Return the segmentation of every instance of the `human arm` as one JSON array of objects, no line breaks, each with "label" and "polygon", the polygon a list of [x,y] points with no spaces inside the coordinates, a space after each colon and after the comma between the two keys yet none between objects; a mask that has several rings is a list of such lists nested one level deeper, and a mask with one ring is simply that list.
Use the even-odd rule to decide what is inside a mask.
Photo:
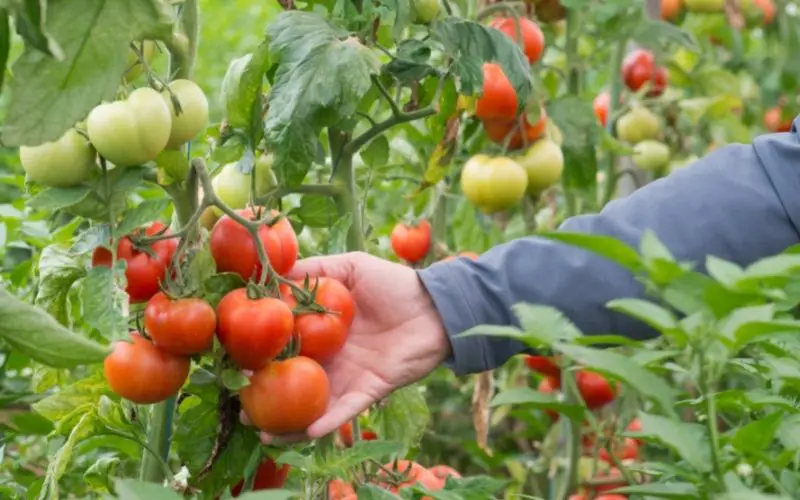
[{"label": "human arm", "polygon": [[[800,147],[794,134],[779,134],[758,138],[753,145],[734,145],[723,147],[695,163],[606,206],[599,214],[585,215],[568,219],[558,230],[612,236],[636,247],[646,229],[651,229],[678,259],[695,263],[701,269],[708,254],[743,265],[780,252],[800,240],[797,227],[800,223]],[[644,290],[631,273],[613,262],[584,250],[536,237],[517,240],[494,248],[475,261],[464,259],[436,264],[417,272],[439,313],[452,345],[452,356],[446,361],[459,374],[477,372],[495,368],[524,349],[521,343],[510,340],[484,336],[456,337],[462,332],[481,324],[502,325],[517,324],[510,307],[519,302],[548,305],[559,309],[587,335],[613,333],[637,339],[651,338],[656,333],[640,321],[606,309],[605,304],[611,300],[624,297],[642,297]]]}]

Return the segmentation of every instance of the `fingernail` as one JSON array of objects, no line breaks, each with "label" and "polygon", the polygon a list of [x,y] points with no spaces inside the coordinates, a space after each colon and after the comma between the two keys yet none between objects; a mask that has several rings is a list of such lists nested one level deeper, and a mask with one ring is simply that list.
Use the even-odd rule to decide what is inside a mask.
[{"label": "fingernail", "polygon": [[262,443],[262,444],[266,445],[273,444],[274,440],[275,439],[271,436],[267,434],[262,432],[261,434],[260,432],[260,439]]}]

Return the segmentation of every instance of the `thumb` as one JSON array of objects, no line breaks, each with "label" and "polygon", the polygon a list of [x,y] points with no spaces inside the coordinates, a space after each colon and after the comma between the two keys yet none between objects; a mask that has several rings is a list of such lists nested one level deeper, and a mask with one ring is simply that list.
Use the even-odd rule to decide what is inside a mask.
[{"label": "thumb", "polygon": [[357,260],[357,253],[346,253],[336,255],[315,257],[299,260],[286,277],[294,280],[304,279],[307,275],[313,277],[318,276],[322,276],[331,278],[341,282],[350,289],[354,281],[355,263]]}]

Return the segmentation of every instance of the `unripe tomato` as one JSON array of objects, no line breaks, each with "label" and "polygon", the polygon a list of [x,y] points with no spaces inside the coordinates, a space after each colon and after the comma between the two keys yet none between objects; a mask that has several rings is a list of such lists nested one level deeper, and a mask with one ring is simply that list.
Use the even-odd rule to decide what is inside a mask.
[{"label": "unripe tomato", "polygon": [[482,122],[486,134],[488,138],[497,144],[504,145],[508,141],[507,145],[509,150],[515,150],[520,148],[527,144],[531,144],[542,137],[546,131],[548,122],[545,110],[542,108],[538,119],[536,123],[531,126],[526,115],[522,117],[522,125],[521,127],[518,118],[509,121],[497,120],[487,120]]},{"label": "unripe tomato", "polygon": [[525,169],[528,178],[527,191],[533,194],[537,194],[554,185],[561,177],[564,167],[564,158],[561,148],[554,142],[548,139],[541,139],[533,144],[522,156],[517,159],[518,163]]},{"label": "unripe tomato", "polygon": [[390,236],[392,249],[398,257],[412,263],[422,260],[427,255],[431,245],[431,230],[430,223],[426,220],[422,220],[415,226],[411,226],[401,223],[396,224]]},{"label": "unripe tomato", "polygon": [[530,370],[543,375],[554,378],[555,380],[559,380],[561,376],[561,370],[553,357],[549,356],[527,355],[524,360]]},{"label": "unripe tomato", "polygon": [[653,54],[649,51],[642,49],[638,49],[631,52],[624,60],[621,69],[623,81],[629,89],[635,92],[642,88],[645,84],[649,82],[650,86],[646,95],[652,97],[660,96],[664,91],[668,82],[668,74],[664,68],[657,66]]},{"label": "unripe tomato", "polygon": [[682,6],[683,0],[661,0],[660,7],[660,15],[662,20],[672,20],[676,18],[680,12]]},{"label": "unripe tomato", "polygon": [[[246,174],[239,170],[236,162],[224,165],[212,180],[215,193],[223,203],[234,209],[245,209],[249,201],[253,172],[255,172],[256,180],[255,193],[256,197],[265,196],[277,186],[277,180],[272,168],[273,156],[269,154],[260,156],[255,162],[253,170]],[[224,212],[213,206],[213,212],[220,217]]]},{"label": "unripe tomato", "polygon": [[428,469],[429,472],[441,480],[446,481],[448,477],[461,478],[462,476],[458,471],[447,465],[441,464],[432,467]]},{"label": "unripe tomato", "polygon": [[411,5],[414,22],[421,24],[428,24],[436,18],[440,12],[441,6],[440,8],[439,0],[412,0]]},{"label": "unripe tomato", "polygon": [[272,435],[281,435],[302,432],[323,415],[327,408],[330,395],[330,388],[328,378],[323,368],[316,361],[300,356],[280,361],[272,361],[251,376],[249,385],[240,390],[240,397],[243,410],[250,421],[259,429]]},{"label": "unripe tomato", "polygon": [[153,404],[167,399],[178,392],[188,377],[190,366],[189,358],[175,355],[160,349],[137,333],[133,332],[130,334],[131,342],[119,341],[114,344],[112,352],[104,359],[104,374],[107,382],[114,393],[137,404]]},{"label": "unripe tomato", "polygon": [[775,106],[766,111],[763,118],[764,125],[770,132],[790,132],[792,128],[793,118],[788,116],[784,117],[783,109],[779,106]]},{"label": "unripe tomato", "polygon": [[595,409],[612,402],[615,398],[615,390],[609,382],[603,375],[593,372],[585,370],[581,370],[576,375],[576,383],[579,391],[586,405],[590,409]]},{"label": "unripe tomato", "polygon": [[185,143],[193,139],[207,127],[209,119],[209,106],[207,98],[202,89],[193,80],[179,79],[169,83],[168,87],[180,103],[181,113],[178,115],[169,93],[166,88],[162,93],[171,113],[171,133],[166,147],[170,149],[176,149]]},{"label": "unripe tomato", "polygon": [[722,12],[725,6],[726,0],[685,0],[685,4],[688,10],[692,12],[705,13],[711,13]]},{"label": "unripe tomato", "polygon": [[657,171],[665,167],[669,164],[670,156],[670,151],[668,145],[656,140],[649,139],[639,142],[634,145],[632,159],[635,164],[642,169],[648,171]]},{"label": "unripe tomato", "polygon": [[[128,52],[126,70],[123,76],[124,80],[128,82],[132,82],[142,74],[144,69],[142,64],[138,57],[137,53],[131,48]],[[156,43],[151,40],[145,40],[142,42],[138,41],[134,42],[136,46],[141,48],[142,54],[146,62],[149,64],[155,54],[156,48]]]},{"label": "unripe tomato", "polygon": [[36,146],[23,146],[19,147],[20,161],[28,179],[44,186],[67,187],[74,186],[85,181],[96,168],[96,154],[94,149],[76,129],[70,127],[59,139]]},{"label": "unripe tomato", "polygon": [[500,66],[494,63],[483,63],[483,75],[484,81],[482,95],[477,101],[475,115],[482,120],[497,120],[508,122],[516,119],[519,103],[516,91]]},{"label": "unripe tomato", "polygon": [[[347,340],[349,329],[352,324],[355,307],[355,303],[348,289],[340,282],[334,279],[325,277],[311,278],[310,282],[315,294],[315,303],[327,309],[330,313],[304,312],[296,315],[294,323],[294,331],[301,344],[299,354],[322,363],[341,351]],[[281,285],[282,299],[294,310],[297,306],[297,302],[288,286]],[[303,287],[303,282],[297,282],[298,286]]]},{"label": "unripe tomato", "polygon": [[256,370],[264,366],[285,349],[291,339],[294,326],[294,318],[291,310],[287,304],[279,299],[268,297],[251,299],[246,288],[240,288],[227,293],[217,306],[217,334],[221,344],[232,360],[242,369]]},{"label": "unripe tomato", "polygon": [[617,137],[622,140],[634,144],[649,139],[656,139],[660,130],[660,125],[658,117],[646,108],[637,106],[619,118],[616,123],[616,127]]},{"label": "unripe tomato", "polygon": [[90,141],[101,155],[118,167],[138,165],[155,159],[167,144],[172,126],[170,110],[160,93],[148,87],[135,89],[125,100],[101,104],[96,107],[90,112],[86,121],[87,130]]},{"label": "unripe tomato", "polygon": [[[545,38],[537,23],[527,18],[519,18],[519,29],[522,39],[523,52],[526,56],[530,64],[534,64],[541,59],[544,49]],[[489,26],[502,32],[518,43],[516,22],[514,17],[499,17],[491,21]]]},{"label": "unripe tomato", "polygon": [[[275,461],[270,458],[265,458],[259,465],[254,475],[253,482],[252,491],[255,491],[282,488],[287,478],[290,468],[288,464],[283,464],[279,466]],[[240,480],[231,490],[232,497],[238,497],[241,493],[244,486],[244,480]]]},{"label": "unripe tomato", "polygon": [[507,157],[490,157],[486,155],[480,154],[474,156],[467,161],[462,170],[461,177],[461,188],[467,200],[484,212],[491,213],[507,210],[518,203],[524,196],[528,181],[528,177],[524,168],[515,161]]},{"label": "unripe tomato", "polygon": [[[258,278],[262,270],[255,242],[246,228],[225,214],[215,225],[210,237],[210,248],[219,272],[235,272],[246,280],[252,277]],[[259,240],[266,253],[271,265],[275,272],[282,275],[290,271],[296,262],[299,249],[296,235],[290,223],[285,217],[281,217],[271,226],[263,223],[258,229]],[[247,220],[258,220],[257,215],[251,207],[236,212]],[[272,210],[271,215],[276,216],[280,213]]]},{"label": "unripe tomato", "polygon": [[[144,251],[136,248],[129,237],[123,237],[118,241],[117,250],[117,258],[126,261],[127,267],[125,273],[127,284],[126,290],[130,297],[131,303],[142,303],[147,301],[160,290],[160,285],[166,274],[166,270],[172,259],[178,244],[176,239],[165,239],[154,242],[151,247],[154,257]],[[112,261],[112,252],[103,247],[98,247],[93,251],[92,262],[92,267],[100,266],[111,267]],[[145,236],[153,236],[164,231],[165,225],[156,221],[145,230]],[[169,234],[169,228],[164,232]]]},{"label": "unripe tomato", "polygon": [[215,311],[208,303],[199,298],[182,298],[175,300],[170,299],[164,292],[158,292],[148,302],[144,312],[144,326],[154,343],[161,349],[173,354],[186,356],[206,352],[211,348],[217,324]]},{"label": "unripe tomato", "polygon": [[[617,459],[621,461],[626,460],[634,460],[638,458],[639,454],[639,444],[634,438],[625,438],[621,446],[615,444],[612,446],[613,452]],[[599,449],[598,458],[613,465],[614,461],[610,456],[608,452],[605,448]]]}]

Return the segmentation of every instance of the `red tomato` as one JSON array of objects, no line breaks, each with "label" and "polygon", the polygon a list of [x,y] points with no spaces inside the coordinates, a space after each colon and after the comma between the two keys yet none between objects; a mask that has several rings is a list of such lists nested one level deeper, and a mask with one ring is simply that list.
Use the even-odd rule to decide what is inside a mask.
[{"label": "red tomato", "polygon": [[765,112],[763,120],[764,121],[764,125],[770,132],[791,132],[793,121],[793,117],[783,118],[783,112],[781,106],[776,106],[769,109]]},{"label": "red tomato", "polygon": [[[601,125],[605,127],[607,124],[610,100],[610,94],[608,91],[604,91],[597,95],[593,102],[594,113]],[[618,103],[622,105],[622,98],[621,94]]]},{"label": "red tomato", "polygon": [[[638,458],[639,452],[639,445],[635,439],[631,438],[625,438],[621,447],[614,445],[613,452],[617,459],[622,460],[629,460]],[[609,463],[613,464],[614,460],[610,456],[608,452],[605,448],[601,448],[598,455],[599,459]]]},{"label": "red tomato", "polygon": [[177,393],[188,377],[190,366],[189,358],[175,355],[160,349],[136,332],[130,332],[131,342],[119,341],[114,344],[112,352],[104,359],[104,374],[107,382],[115,394],[138,404],[151,404],[165,400]]},{"label": "red tomato", "polygon": [[666,20],[671,20],[675,18],[679,13],[682,7],[683,0],[661,0],[660,7],[660,11],[661,19]]},{"label": "red tomato", "polygon": [[519,102],[514,88],[499,65],[492,63],[484,63],[483,68],[484,81],[482,94],[476,103],[476,116],[482,120],[498,120],[506,122],[514,120],[517,116]]},{"label": "red tomato", "polygon": [[[487,137],[497,144],[503,145],[508,138],[508,149],[513,150],[518,149],[524,146],[526,141],[528,146],[542,137],[546,131],[547,117],[545,110],[542,108],[538,121],[531,126],[526,116],[522,118],[522,127],[520,127],[519,119],[514,119],[509,121],[493,120],[487,120],[482,122]],[[524,129],[525,140],[523,140],[523,133],[522,129]]]},{"label": "red tomato", "polygon": [[[627,484],[620,470],[616,467],[612,467],[606,472],[600,472],[596,474],[595,479],[609,480],[618,479],[620,480],[617,482],[609,482],[605,484],[597,485],[593,487],[594,493],[600,493],[613,490],[624,486]],[[605,450],[602,448],[601,452]]]},{"label": "red tomato", "polygon": [[432,467],[428,469],[429,472],[441,480],[446,481],[448,477],[458,478],[462,477],[460,473],[453,468],[447,465],[441,464]]},{"label": "red tomato", "polygon": [[581,370],[576,375],[576,381],[578,389],[588,408],[595,409],[603,406],[613,401],[615,397],[615,392],[611,385],[605,377],[597,373],[585,370]]},{"label": "red tomato", "polygon": [[[284,464],[279,467],[271,458],[265,458],[259,465],[256,471],[253,483],[253,491],[282,488],[288,475],[289,469],[289,464]],[[244,481],[242,480],[237,483],[231,490],[232,496],[238,497],[243,489]]]},{"label": "red tomato", "polygon": [[213,308],[206,302],[199,298],[184,298],[172,301],[165,293],[159,292],[149,300],[144,312],[144,325],[154,343],[161,349],[177,355],[191,355],[205,352],[211,348],[213,337],[217,324],[216,315]]},{"label": "red tomato", "polygon": [[768,25],[772,23],[775,17],[777,12],[775,4],[772,0],[754,0],[755,6],[761,10],[762,16],[762,25],[764,26]]},{"label": "red tomato", "polygon": [[[407,460],[398,460],[396,464],[392,462],[384,465],[378,472],[378,476],[385,477],[392,477],[392,474],[403,476],[405,480],[390,481],[378,484],[380,487],[388,490],[394,493],[398,493],[400,489],[417,484],[419,484],[431,490],[441,490],[444,486],[444,482],[418,463]],[[431,497],[424,496],[422,500],[431,500]]]},{"label": "red tomato", "polygon": [[559,366],[555,362],[554,358],[550,356],[527,355],[525,358],[525,362],[529,369],[537,373],[555,378],[557,381],[561,376],[561,371]]},{"label": "red tomato", "polygon": [[[166,270],[177,248],[178,243],[176,238],[155,241],[152,245],[153,258],[146,252],[136,248],[129,237],[124,237],[117,241],[117,257],[126,261],[127,265],[125,273],[127,284],[126,290],[130,297],[131,303],[144,303],[159,291],[160,285],[166,274]],[[111,267],[112,261],[112,252],[105,248],[99,247],[94,250],[92,258],[92,267],[100,266]],[[153,236],[161,233],[166,226],[159,222],[154,222],[145,231],[145,236]],[[136,234],[141,234],[138,229]]]},{"label": "red tomato", "polygon": [[[526,18],[519,18],[519,30],[522,37],[523,52],[532,65],[541,59],[544,49],[544,35],[536,22]],[[514,17],[502,17],[494,19],[490,22],[489,26],[502,32],[515,41],[518,41],[516,23]]]},{"label": "red tomato", "polygon": [[601,495],[594,497],[594,500],[628,500],[628,497],[620,494],[603,494],[605,495]]},{"label": "red tomato", "polygon": [[328,490],[329,492],[329,500],[356,500],[356,494],[354,488],[349,484],[340,479],[334,479],[329,482]]},{"label": "red tomato", "polygon": [[[310,287],[315,290],[315,303],[327,309],[331,313],[304,312],[295,316],[294,327],[294,333],[300,341],[300,355],[322,362],[340,352],[346,343],[348,332],[353,320],[355,305],[353,298],[348,289],[340,282],[331,278],[321,277],[310,279]],[[297,302],[293,295],[289,286],[281,285],[282,299],[294,310],[297,306]],[[303,287],[303,282],[295,282],[298,286]]]},{"label": "red tomato", "polygon": [[650,89],[647,93],[647,96],[654,97],[661,95],[664,91],[668,82],[668,75],[665,69],[656,65],[653,54],[649,51],[642,49],[637,49],[630,53],[623,62],[622,69],[622,74],[623,80],[628,88],[635,92],[642,88],[648,82],[650,82]]},{"label": "red tomato", "polygon": [[430,223],[426,220],[421,220],[417,226],[409,226],[399,222],[394,228],[391,234],[391,245],[393,250],[398,257],[412,263],[422,260],[427,255],[431,245],[431,230]]},{"label": "red tomato", "polygon": [[326,412],[330,396],[330,387],[327,375],[322,367],[315,361],[306,357],[301,356],[279,361],[273,361],[254,373],[250,378],[250,384],[240,390],[241,405],[246,415],[253,424],[261,430],[273,435],[281,435],[302,432]]},{"label": "red tomato", "polygon": [[[352,447],[354,442],[353,437],[353,427],[352,422],[347,422],[340,427],[338,431],[341,439],[345,447]],[[361,429],[361,440],[366,441],[377,440],[377,434],[373,431],[366,429]]]},{"label": "red tomato", "polygon": [[[554,377],[546,376],[539,383],[537,390],[543,393],[552,393],[557,391],[560,387],[560,380]],[[544,412],[553,420],[557,420],[561,417],[556,411],[549,409],[544,409]]]},{"label": "red tomato", "polygon": [[[242,225],[225,215],[215,225],[211,233],[210,248],[219,272],[233,272],[238,274],[244,279],[259,278],[262,269],[255,243],[249,232]],[[259,239],[275,272],[282,275],[290,271],[296,262],[299,248],[296,235],[288,219],[282,217],[271,226],[264,224],[258,228]],[[257,220],[257,214],[250,208],[236,212],[247,220]],[[272,210],[271,215],[278,215],[278,211]]]},{"label": "red tomato", "polygon": [[[642,428],[640,419],[638,417],[631,420],[631,421],[626,428],[626,431],[631,432],[641,432]],[[639,444],[641,444],[643,440],[636,438],[632,438]]]},{"label": "red tomato", "polygon": [[292,311],[286,303],[278,299],[268,297],[264,298],[250,299],[246,287],[230,291],[219,303],[217,309],[217,335],[225,351],[240,368],[251,370],[258,370],[283,351],[290,341],[294,327],[294,319]]}]

